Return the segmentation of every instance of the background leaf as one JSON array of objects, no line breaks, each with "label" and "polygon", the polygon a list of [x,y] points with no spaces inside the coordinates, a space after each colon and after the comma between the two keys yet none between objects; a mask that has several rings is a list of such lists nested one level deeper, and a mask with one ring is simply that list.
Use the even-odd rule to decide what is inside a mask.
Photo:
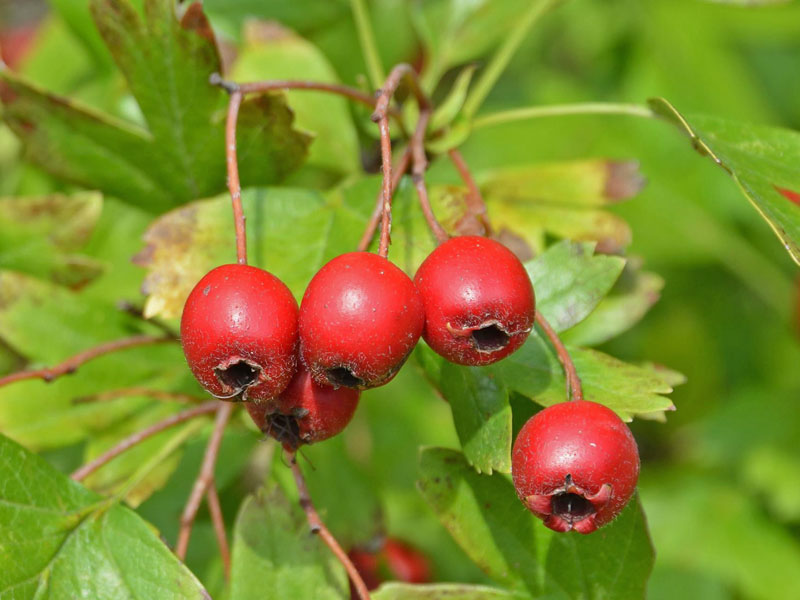
[{"label": "background leaf", "polygon": [[696,150],[712,159],[726,170],[740,186],[745,195],[774,231],[794,260],[800,265],[800,172],[797,167],[800,157],[800,133],[789,130],[744,124],[711,117],[694,117],[684,118],[673,106],[663,99],[651,100],[651,108],[689,135]]},{"label": "background leaf", "polygon": [[303,512],[274,485],[245,500],[235,526],[230,600],[245,600],[263,598],[266,589],[277,598],[300,598],[339,599],[350,597],[346,573],[319,537],[310,532]]},{"label": "background leaf", "polygon": [[158,538],[154,530],[132,511],[107,501],[66,478],[43,460],[0,435],[0,470],[3,482],[0,486],[0,556],[4,567],[0,573],[0,593],[16,598],[50,597],[59,598],[87,596],[114,599],[168,597],[184,599],[207,599],[208,595],[195,577]]}]

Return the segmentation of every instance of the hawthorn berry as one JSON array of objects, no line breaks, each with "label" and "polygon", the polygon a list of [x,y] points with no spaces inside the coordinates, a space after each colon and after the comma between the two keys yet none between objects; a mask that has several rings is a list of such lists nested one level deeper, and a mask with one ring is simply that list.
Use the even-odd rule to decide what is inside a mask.
[{"label": "hawthorn berry", "polygon": [[634,492],[639,474],[639,456],[635,439],[626,424],[610,409],[600,404],[582,400],[561,403],[546,408],[529,419],[519,432],[512,451],[512,476],[517,493],[525,505],[551,529],[561,532],[572,530],[587,534],[610,522],[622,511]]},{"label": "hawthorn berry", "polygon": [[[352,549],[348,555],[361,576],[369,591],[375,589],[384,581],[397,581],[416,584],[428,583],[432,580],[430,563],[427,557],[419,550],[402,540],[393,537],[381,538],[370,544],[371,547],[361,547]],[[355,590],[351,585],[351,599],[359,598]]]},{"label": "hawthorn berry", "polygon": [[344,387],[336,388],[329,386],[320,386],[313,381],[308,371],[301,367],[287,388],[276,398],[260,402],[251,402],[246,405],[250,416],[261,431],[273,437],[292,451],[302,444],[309,444],[327,439],[341,432],[351,420],[357,407],[360,391]]},{"label": "hawthorn berry", "polygon": [[421,299],[411,279],[400,269],[385,258],[369,252],[353,252],[338,256],[323,266],[310,282],[301,302],[299,319],[300,357],[318,384],[364,389],[385,384],[395,375],[417,343],[424,325],[424,312]]},{"label": "hawthorn berry", "polygon": [[243,400],[269,399],[284,390],[291,380],[296,370],[298,304],[290,291],[277,277],[259,268],[238,264],[228,264],[213,269],[199,281],[187,298],[181,320],[181,338],[185,357],[194,376],[207,391],[219,398],[239,397]]},{"label": "hawthorn berry", "polygon": [[525,342],[533,326],[535,311],[535,299],[532,285],[523,264],[508,248],[491,239],[478,236],[462,236],[452,238],[438,246],[419,267],[414,280],[424,303],[426,320],[423,337],[433,350],[448,360],[457,364],[474,366],[491,364],[511,354]]}]

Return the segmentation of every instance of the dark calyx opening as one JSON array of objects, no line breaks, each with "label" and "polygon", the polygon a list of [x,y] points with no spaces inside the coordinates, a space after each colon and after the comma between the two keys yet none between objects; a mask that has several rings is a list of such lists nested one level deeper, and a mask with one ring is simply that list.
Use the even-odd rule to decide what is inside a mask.
[{"label": "dark calyx opening", "polygon": [[493,352],[502,349],[507,346],[511,337],[496,324],[491,324],[471,332],[471,337],[476,348],[482,352]]},{"label": "dark calyx opening", "polygon": [[274,413],[268,416],[266,431],[264,433],[271,436],[283,445],[296,448],[301,444],[299,424],[294,416],[278,413]]},{"label": "dark calyx opening", "polygon": [[357,389],[363,387],[365,383],[363,379],[356,377],[351,370],[345,367],[333,367],[335,368],[330,368],[325,371],[327,378],[333,386],[340,386]]},{"label": "dark calyx opening", "polygon": [[569,522],[577,522],[591,515],[596,512],[594,507],[591,502],[579,494],[563,492],[553,496],[551,502],[552,512]]},{"label": "dark calyx opening", "polygon": [[243,360],[239,360],[224,368],[216,368],[215,373],[220,382],[234,390],[242,390],[256,383],[259,377],[260,369]]}]

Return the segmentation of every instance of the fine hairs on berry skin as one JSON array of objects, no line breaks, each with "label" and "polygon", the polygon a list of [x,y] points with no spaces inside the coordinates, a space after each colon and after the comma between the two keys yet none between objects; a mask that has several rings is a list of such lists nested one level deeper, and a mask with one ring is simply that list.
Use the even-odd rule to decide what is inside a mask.
[{"label": "fine hairs on berry skin", "polygon": [[264,270],[247,265],[229,264],[214,268],[198,282],[186,301],[181,320],[181,338],[184,353],[193,375],[208,392],[220,399],[254,400],[271,398],[281,393],[290,382],[296,370],[296,361],[298,305],[288,288],[276,277]]},{"label": "fine hairs on berry skin", "polygon": [[639,474],[639,458],[637,445],[627,425],[609,408],[593,402],[581,400],[564,402],[544,409],[532,417],[519,432],[512,451],[512,477],[518,495],[528,509],[544,521],[547,527],[560,532],[574,530],[584,534],[590,533],[610,522],[622,511],[634,493]]},{"label": "fine hairs on berry skin", "polygon": [[320,269],[308,285],[300,306],[299,323],[300,351],[301,360],[319,385],[365,389],[385,384],[393,378],[414,348],[422,332],[425,316],[421,298],[410,278],[400,269],[385,258],[370,252],[351,252],[334,258]]},{"label": "fine hairs on berry skin", "polygon": [[448,360],[457,364],[471,366],[487,365],[499,361],[517,350],[526,340],[533,326],[535,311],[535,297],[527,272],[517,257],[503,245],[489,238],[477,236],[462,236],[449,239],[437,247],[425,260],[413,278],[425,306],[426,321],[423,336],[427,344],[436,352]]}]

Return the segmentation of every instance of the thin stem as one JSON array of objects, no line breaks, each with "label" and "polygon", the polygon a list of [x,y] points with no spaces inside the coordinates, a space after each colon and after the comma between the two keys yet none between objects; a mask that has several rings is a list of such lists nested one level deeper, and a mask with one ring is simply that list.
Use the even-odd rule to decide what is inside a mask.
[{"label": "thin stem", "polygon": [[[320,91],[342,96],[374,109],[376,100],[373,96],[358,89],[345,85],[307,80],[269,80],[243,83],[239,84],[223,79],[219,74],[215,73],[210,77],[210,83],[223,88],[231,94],[238,90],[244,95],[291,89],[297,90]],[[392,111],[393,116],[397,115],[397,111]]]},{"label": "thin stem", "polygon": [[324,524],[318,514],[313,504],[302,471],[297,463],[295,453],[289,453],[288,457],[299,495],[299,502],[305,513],[311,532],[319,535],[344,567],[361,600],[370,600],[369,592],[361,576],[347,555],[337,541]]},{"label": "thin stem", "polygon": [[206,498],[222,561],[226,580],[230,580],[230,570],[231,566],[230,553],[225,526],[215,482],[212,479],[206,492]]},{"label": "thin stem", "polygon": [[534,0],[513,29],[509,33],[504,42],[496,51],[474,87],[469,94],[462,109],[462,113],[468,119],[474,116],[504,70],[528,31],[534,23],[560,0]]},{"label": "thin stem", "polygon": [[[358,251],[366,251],[369,247],[382,216],[383,212],[383,193],[382,191],[377,194],[375,207],[371,215],[357,248]],[[410,149],[406,149],[401,155],[397,163],[392,170],[392,178],[391,182],[393,194],[395,192],[402,178],[409,166],[411,159],[411,154]]]},{"label": "thin stem", "polygon": [[383,175],[382,188],[382,198],[383,202],[381,238],[380,239],[379,254],[385,258],[388,254],[388,247],[390,243],[392,187],[391,141],[388,118],[391,99],[400,83],[404,78],[408,80],[411,90],[417,101],[421,113],[430,109],[430,103],[421,88],[416,73],[410,65],[401,62],[393,68],[379,93],[371,119],[379,124]]},{"label": "thin stem", "polygon": [[601,114],[631,116],[649,118],[656,118],[657,116],[654,112],[645,106],[633,104],[617,103],[589,103],[537,106],[502,111],[476,118],[472,123],[473,130],[489,126],[530,119],[576,115],[586,115]]},{"label": "thin stem", "polygon": [[224,430],[234,407],[233,403],[217,401],[216,416],[213,429],[205,451],[201,467],[181,517],[179,534],[176,546],[176,555],[183,561],[186,555],[193,524],[203,498],[214,479],[214,471]]},{"label": "thin stem", "polygon": [[211,401],[173,415],[125,438],[108,450],[71,474],[71,478],[77,481],[81,481],[122,453],[151,437],[167,429],[202,415],[213,413],[217,410],[218,401]]},{"label": "thin stem", "polygon": [[425,134],[431,114],[430,107],[421,111],[417,125],[412,137],[410,145],[413,156],[412,178],[419,198],[420,205],[428,225],[435,237],[438,245],[450,238],[436,218],[431,208],[424,176],[428,163],[425,153],[424,142]]},{"label": "thin stem", "polygon": [[203,399],[199,397],[187,394],[147,388],[135,387],[130,387],[106,391],[95,394],[77,397],[72,400],[72,404],[80,404],[98,402],[112,401],[120,398],[131,397],[146,397],[161,401],[170,402],[177,402],[193,404],[203,401]]},{"label": "thin stem", "polygon": [[368,70],[370,81],[373,87],[377,87],[385,79],[385,75],[377,48],[375,37],[366,7],[363,0],[350,0],[351,7],[356,27],[363,56]]},{"label": "thin stem", "polygon": [[238,264],[247,265],[247,250],[245,217],[243,211],[241,199],[241,186],[239,177],[236,144],[236,131],[238,115],[242,100],[242,92],[237,89],[230,94],[225,134],[227,174],[227,181],[232,203],[236,238],[237,260]]},{"label": "thin stem", "polygon": [[382,219],[380,240],[379,247],[379,255],[385,258],[388,256],[388,249],[390,242],[391,220],[391,205],[393,193],[392,184],[392,167],[391,163],[392,157],[391,143],[388,120],[384,114],[380,119],[379,123],[383,177],[382,182]]},{"label": "thin stem", "polygon": [[460,152],[455,148],[449,150],[448,154],[451,160],[458,171],[468,190],[467,199],[467,207],[470,213],[478,219],[484,227],[485,235],[492,236],[492,229],[487,212],[487,208],[479,188]]},{"label": "thin stem", "polygon": [[134,347],[164,343],[174,342],[175,338],[160,336],[140,335],[104,343],[77,354],[55,366],[32,370],[19,371],[0,378],[0,387],[20,381],[32,379],[41,379],[46,382],[50,382],[63,375],[75,373],[79,367],[95,358],[121,350]]},{"label": "thin stem", "polygon": [[542,329],[554,347],[565,372],[568,398],[573,401],[578,401],[583,400],[583,395],[581,382],[574,364],[566,348],[555,331],[544,318],[539,310],[535,315],[535,321]]}]

